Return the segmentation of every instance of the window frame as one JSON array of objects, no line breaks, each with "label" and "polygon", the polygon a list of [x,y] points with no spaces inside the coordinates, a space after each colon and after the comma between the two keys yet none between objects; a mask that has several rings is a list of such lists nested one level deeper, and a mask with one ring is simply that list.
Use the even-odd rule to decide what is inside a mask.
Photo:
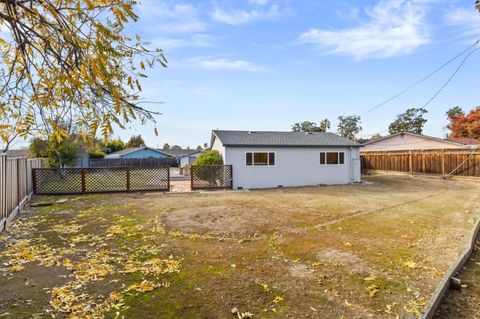
[{"label": "window frame", "polygon": [[[245,151],[245,155],[244,157],[245,163],[245,167],[272,167],[276,166],[277,161],[276,156],[276,151]],[[255,165],[255,153],[266,153],[267,155],[267,165]],[[247,165],[247,154],[250,153],[251,155],[252,160],[252,164],[251,165]],[[270,154],[273,153],[274,155],[274,165],[270,164]]]},{"label": "window frame", "polygon": [[[319,152],[319,164],[322,166],[334,166],[345,165],[345,151],[321,151],[323,152]],[[328,161],[328,153],[336,153],[337,155],[337,163],[335,164],[329,164]],[[343,162],[342,164],[340,160],[341,158],[340,154],[343,154]],[[322,156],[324,160],[324,163],[322,163]]]}]

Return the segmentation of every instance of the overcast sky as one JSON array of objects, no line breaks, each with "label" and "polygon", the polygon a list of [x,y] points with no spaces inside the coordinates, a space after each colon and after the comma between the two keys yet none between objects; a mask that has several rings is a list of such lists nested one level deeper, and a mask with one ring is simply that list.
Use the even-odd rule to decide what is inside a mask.
[{"label": "overcast sky", "polygon": [[[142,134],[148,145],[155,147],[168,143],[194,147],[209,141],[211,129],[272,130],[289,130],[294,122],[306,120],[317,122],[326,117],[331,120],[335,132],[337,116],[360,114],[405,88],[453,57],[473,43],[480,35],[480,13],[474,10],[473,0],[457,1],[418,0],[352,1],[324,0],[320,1],[256,0],[232,1],[177,1],[141,0],[142,5],[136,9],[141,19],[129,30],[139,34],[154,47],[162,47],[170,64],[167,69],[157,68],[149,72],[149,78],[143,84],[143,98],[165,103],[154,107],[164,114],[158,118],[159,137],[154,137],[152,125],[142,126],[138,124],[116,135],[126,139],[133,134]],[[428,121],[424,133],[441,137],[445,132],[445,111],[456,104],[468,109],[480,104],[479,97],[480,52],[473,55],[446,88],[428,107]],[[460,59],[405,95],[362,117],[363,136],[386,130],[397,114],[410,107],[421,107],[439,89],[460,63]]]}]

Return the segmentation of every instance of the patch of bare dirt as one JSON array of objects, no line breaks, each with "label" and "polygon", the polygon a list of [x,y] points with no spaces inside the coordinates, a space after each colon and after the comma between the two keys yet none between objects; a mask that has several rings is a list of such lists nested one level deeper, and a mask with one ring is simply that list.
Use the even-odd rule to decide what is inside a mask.
[{"label": "patch of bare dirt", "polygon": [[278,225],[281,221],[272,216],[267,217],[258,210],[249,208],[225,206],[211,206],[207,207],[188,208],[175,211],[165,216],[164,220],[168,228],[179,231],[190,233],[208,233],[217,235],[238,234],[252,234],[271,230],[272,225]]},{"label": "patch of bare dirt", "polygon": [[297,263],[289,267],[290,274],[294,277],[298,278],[302,278],[311,279],[314,277],[314,272],[313,272],[311,267],[307,265],[299,263]]},{"label": "patch of bare dirt", "polygon": [[357,274],[371,272],[371,267],[362,259],[356,255],[351,252],[347,251],[342,251],[335,249],[331,248],[327,248],[317,252],[317,259],[321,262],[325,262],[337,264],[342,266],[350,272]]}]

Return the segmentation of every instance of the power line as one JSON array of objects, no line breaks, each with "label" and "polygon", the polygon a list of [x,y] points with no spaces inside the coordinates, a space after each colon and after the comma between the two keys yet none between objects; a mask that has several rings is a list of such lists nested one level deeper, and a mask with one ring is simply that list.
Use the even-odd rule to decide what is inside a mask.
[{"label": "power line", "polygon": [[[360,114],[361,117],[381,107],[410,90],[417,86],[429,78],[448,65],[478,45],[480,41],[480,39],[473,44],[439,67],[421,79],[417,81],[405,89],[377,105]],[[465,61],[463,61],[462,66],[464,62]],[[470,54],[471,55],[472,51]]]},{"label": "power line", "polygon": [[[475,49],[467,54],[455,70],[451,75],[440,88],[421,108],[425,108],[426,107],[440,94],[456,75],[463,66],[470,56],[480,50],[480,48],[475,48]],[[446,63],[450,63],[457,58],[473,48],[479,44],[480,40],[477,40],[474,45],[465,50],[459,55],[458,55],[453,59]],[[370,135],[379,134],[388,131],[388,129],[382,131],[374,133]],[[431,74],[431,75],[440,69],[440,68],[429,74]],[[441,68],[446,65],[445,63]],[[369,135],[365,135],[363,136],[367,136]],[[405,89],[404,92],[406,92]],[[367,113],[362,113],[365,114]]]},{"label": "power line", "polygon": [[457,68],[448,79],[436,93],[421,107],[424,108],[430,104],[443,90],[455,76],[462,67],[469,57],[480,49],[480,48],[476,48],[476,49],[472,51],[468,54],[465,57],[462,61]]}]

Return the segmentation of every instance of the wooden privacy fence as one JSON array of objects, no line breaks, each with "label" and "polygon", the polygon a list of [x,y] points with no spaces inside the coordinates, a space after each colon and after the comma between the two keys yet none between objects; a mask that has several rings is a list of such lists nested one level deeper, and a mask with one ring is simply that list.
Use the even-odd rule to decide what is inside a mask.
[{"label": "wooden privacy fence", "polygon": [[202,189],[233,189],[233,170],[232,165],[212,165],[210,166],[191,166],[191,190]]},{"label": "wooden privacy fence", "polygon": [[0,154],[0,231],[7,227],[12,221],[19,211],[29,200],[33,191],[32,170],[38,168],[42,167],[42,159],[28,159],[24,157],[13,158],[9,158],[4,154]]},{"label": "wooden privacy fence", "polygon": [[455,176],[480,177],[480,150],[442,150],[426,151],[420,150],[416,151],[378,152],[367,152],[361,153],[362,172],[374,171],[395,172],[402,172],[410,174],[429,174],[441,176]]},{"label": "wooden privacy fence", "polygon": [[89,167],[165,167],[163,166],[175,167],[178,165],[177,160],[172,157],[170,158],[154,158],[132,159],[124,159],[120,158],[108,159],[89,159]]},{"label": "wooden privacy fence", "polygon": [[154,191],[169,191],[170,185],[169,167],[136,168],[128,167],[104,167],[102,168],[65,168],[49,169],[45,168],[33,170],[33,175],[34,193],[44,195],[57,195],[78,194],[101,193],[129,192]]}]

